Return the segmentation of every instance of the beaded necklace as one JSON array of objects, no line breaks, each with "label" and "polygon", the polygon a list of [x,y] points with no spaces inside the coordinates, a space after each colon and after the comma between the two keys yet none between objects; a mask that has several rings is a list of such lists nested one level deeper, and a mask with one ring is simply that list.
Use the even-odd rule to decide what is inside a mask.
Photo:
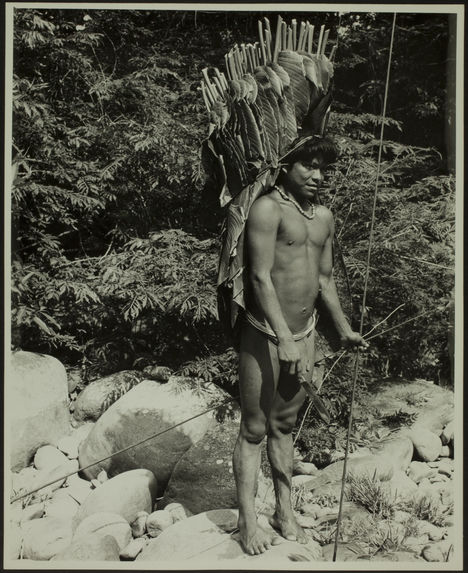
[{"label": "beaded necklace", "polygon": [[277,190],[280,195],[283,199],[291,202],[303,216],[309,220],[311,220],[315,217],[316,211],[316,204],[307,201],[312,210],[311,214],[306,213],[295,199],[285,194],[279,187],[275,185],[273,189]]}]

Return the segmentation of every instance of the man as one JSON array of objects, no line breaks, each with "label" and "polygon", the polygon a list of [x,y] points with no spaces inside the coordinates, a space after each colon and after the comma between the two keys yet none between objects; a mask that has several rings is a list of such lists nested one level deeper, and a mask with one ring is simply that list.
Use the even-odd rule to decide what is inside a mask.
[{"label": "man", "polygon": [[261,554],[270,547],[273,538],[257,524],[254,504],[263,438],[267,435],[267,449],[275,489],[276,509],[271,523],[285,538],[307,544],[308,538],[294,517],[290,499],[293,455],[292,431],[306,395],[300,380],[311,380],[314,362],[315,305],[319,292],[323,303],[328,309],[343,344],[365,348],[367,344],[361,336],[352,330],[341,309],[332,273],[332,249],[334,226],[332,214],[326,207],[313,204],[326,167],[336,159],[336,149],[330,140],[316,137],[290,153],[273,190],[255,201],[250,210],[246,227],[247,268],[249,288],[246,296],[247,310],[241,333],[239,360],[239,378],[242,412],[240,431],[234,452],[233,463],[238,495],[240,541],[248,554]]}]

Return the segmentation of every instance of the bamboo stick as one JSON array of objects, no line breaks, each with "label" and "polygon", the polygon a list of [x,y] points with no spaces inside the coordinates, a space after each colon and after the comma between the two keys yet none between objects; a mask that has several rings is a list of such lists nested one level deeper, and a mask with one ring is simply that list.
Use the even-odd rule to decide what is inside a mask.
[{"label": "bamboo stick", "polygon": [[217,94],[215,86],[211,84],[211,82],[208,75],[208,69],[206,66],[202,71],[206,84],[208,92],[213,98],[213,101],[216,101],[216,98]]},{"label": "bamboo stick", "polygon": [[235,46],[233,52],[233,58],[235,67],[238,78],[242,78],[243,72],[242,67],[240,59],[240,55],[237,44]]},{"label": "bamboo stick", "polygon": [[213,76],[213,80],[222,99],[224,99],[225,91],[223,88],[223,87],[219,78],[215,76],[214,78]]},{"label": "bamboo stick", "polygon": [[303,45],[305,38],[306,24],[303,22],[301,22],[299,35],[298,46],[297,48],[299,52],[300,51],[303,49]]},{"label": "bamboo stick", "polygon": [[215,73],[221,85],[224,90],[227,89],[227,82],[226,82],[224,74],[220,73],[219,69],[218,68],[214,68]]},{"label": "bamboo stick", "polygon": [[287,48],[287,25],[285,21],[283,21],[282,24],[282,39],[281,50],[286,50]]},{"label": "bamboo stick", "polygon": [[332,48],[332,49],[329,56],[329,60],[332,61],[333,61],[336,51],[337,47],[336,43]]},{"label": "bamboo stick", "polygon": [[232,50],[231,50],[228,55],[228,58],[231,75],[232,80],[237,80],[237,73],[235,68],[235,64],[233,60]]},{"label": "bamboo stick", "polygon": [[225,54],[224,59],[225,57],[225,62],[226,72],[229,80],[232,80],[232,76],[230,70],[229,63],[228,54]]},{"label": "bamboo stick", "polygon": [[320,29],[319,40],[318,39],[317,51],[317,55],[321,54],[320,53],[322,41],[324,31],[325,27],[323,24]]},{"label": "bamboo stick", "polygon": [[296,43],[297,37],[296,39],[297,33],[297,23],[296,19],[293,19],[292,22],[292,47],[293,51],[296,51],[297,45],[297,41]]},{"label": "bamboo stick", "polygon": [[313,44],[314,28],[315,28],[314,25],[311,25],[309,30],[308,45],[308,53],[312,55],[313,48]]},{"label": "bamboo stick", "polygon": [[225,75],[222,71],[220,74],[220,75],[222,83],[226,91],[227,89],[228,91],[228,83]]},{"label": "bamboo stick", "polygon": [[263,27],[262,23],[259,19],[258,24],[258,26],[260,42],[261,52],[263,60],[264,65],[265,64],[267,59],[266,54],[264,41]]},{"label": "bamboo stick", "polygon": [[245,69],[245,73],[247,73],[249,68],[249,60],[248,60],[246,47],[244,43],[242,43],[241,46],[242,53],[244,64]]},{"label": "bamboo stick", "polygon": [[326,47],[328,40],[330,29],[326,30],[324,36],[321,49],[321,55],[324,55]]},{"label": "bamboo stick", "polygon": [[271,62],[272,60],[272,56],[271,47],[272,39],[271,32],[268,30],[265,31],[266,43],[267,53],[268,57],[268,61]]},{"label": "bamboo stick", "polygon": [[206,92],[206,89],[202,80],[201,85],[201,89],[204,102],[206,107],[209,113],[211,110],[211,106],[208,99]]},{"label": "bamboo stick", "polygon": [[292,50],[293,45],[292,42],[292,31],[291,27],[288,26],[288,31],[287,48],[288,50]]},{"label": "bamboo stick", "polygon": [[277,25],[275,39],[275,44],[273,57],[273,61],[277,63],[278,54],[281,49],[281,39],[282,19],[280,15],[278,16]]},{"label": "bamboo stick", "polygon": [[206,93],[211,104],[213,104],[215,101],[215,99],[213,95],[208,87],[205,81],[205,93]]}]

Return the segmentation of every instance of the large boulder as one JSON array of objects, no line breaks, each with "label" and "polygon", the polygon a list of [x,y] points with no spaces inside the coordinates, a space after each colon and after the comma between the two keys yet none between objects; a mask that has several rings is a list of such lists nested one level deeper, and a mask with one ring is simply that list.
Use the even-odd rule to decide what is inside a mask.
[{"label": "large boulder", "polygon": [[75,403],[73,414],[74,419],[79,422],[90,421],[96,421],[111,405],[132,388],[141,382],[146,377],[142,372],[133,370],[124,370],[93,381],[87,385],[79,395]]},{"label": "large boulder", "polygon": [[156,498],[157,483],[151,471],[143,469],[139,469],[122,473],[107,481],[91,492],[83,502],[73,520],[74,530],[82,520],[95,513],[110,512],[120,515],[129,523],[133,522],[141,511],[151,512]]},{"label": "large boulder", "polygon": [[[321,549],[317,542],[311,539],[308,544],[302,545],[296,542],[284,540],[278,545],[274,546],[263,554],[252,556],[245,553],[241,547],[236,531],[238,511],[225,509],[208,511],[178,522],[164,531],[156,538],[150,541],[143,549],[136,559],[137,562],[142,561],[152,562],[158,564],[163,561],[181,562],[186,560],[191,566],[201,563],[224,561],[226,566],[231,561],[244,561],[248,569],[247,561],[251,563],[251,568],[255,568],[257,564],[261,567],[285,568],[293,562],[302,561],[313,562],[321,559]],[[259,522],[262,527],[274,533],[264,515],[260,515]]]},{"label": "large boulder", "polygon": [[96,478],[103,468],[111,477],[131,469],[144,468],[152,471],[158,482],[159,494],[163,493],[175,465],[186,451],[203,437],[213,421],[213,412],[199,416],[185,423],[185,420],[202,413],[214,402],[221,402],[226,395],[212,384],[203,388],[193,387],[193,383],[176,381],[161,384],[145,380],[124,395],[103,414],[81,445],[79,451],[80,466],[84,467],[134,443],[159,432],[166,432],[139,445],[91,467],[83,472],[90,479]]},{"label": "large boulder", "polygon": [[26,467],[39,447],[46,444],[55,445],[60,438],[70,432],[68,404],[68,396],[67,377],[65,367],[56,359],[50,356],[28,352],[19,351],[12,354],[6,380],[8,392],[7,426],[9,430],[8,440],[10,445],[10,457],[11,467],[15,472]]},{"label": "large boulder", "polygon": [[237,405],[233,417],[218,421],[211,427],[200,442],[192,447],[181,459],[175,467],[160,505],[162,507],[171,502],[178,502],[195,514],[218,508],[237,508],[237,495],[232,466],[232,455],[239,429],[240,416]]}]

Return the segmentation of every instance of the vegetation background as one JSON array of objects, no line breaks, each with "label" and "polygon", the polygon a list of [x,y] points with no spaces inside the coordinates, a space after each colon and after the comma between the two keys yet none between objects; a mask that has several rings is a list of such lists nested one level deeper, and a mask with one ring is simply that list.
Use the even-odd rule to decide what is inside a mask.
[{"label": "vegetation background", "polygon": [[[69,366],[80,366],[85,382],[111,372],[155,363],[213,382],[236,395],[236,357],[216,320],[216,277],[222,212],[200,166],[199,145],[207,133],[207,116],[198,87],[203,67],[223,67],[223,56],[235,42],[256,41],[258,19],[266,16],[275,24],[275,12],[203,12],[197,11],[48,9],[16,8],[14,18],[12,247],[12,323],[14,348],[53,354]],[[398,309],[375,333],[432,308],[435,312],[374,340],[364,360],[359,381],[359,398],[372,390],[373,381],[384,376],[420,377],[450,386],[451,305],[454,281],[454,86],[453,23],[447,14],[399,14],[397,19],[376,226],[364,331],[368,331]],[[337,267],[342,299],[351,320],[356,326],[360,313],[372,198],[376,176],[379,124],[393,15],[380,13],[281,13],[286,20],[306,18],[331,28],[331,41],[338,39],[333,112],[329,129],[340,145],[340,159],[328,179],[322,199],[334,212],[340,246]],[[338,427],[344,427],[349,405],[349,357],[343,357],[321,390]],[[345,289],[343,262],[350,282],[350,293]],[[321,424],[316,420],[307,421],[311,432]]]}]

